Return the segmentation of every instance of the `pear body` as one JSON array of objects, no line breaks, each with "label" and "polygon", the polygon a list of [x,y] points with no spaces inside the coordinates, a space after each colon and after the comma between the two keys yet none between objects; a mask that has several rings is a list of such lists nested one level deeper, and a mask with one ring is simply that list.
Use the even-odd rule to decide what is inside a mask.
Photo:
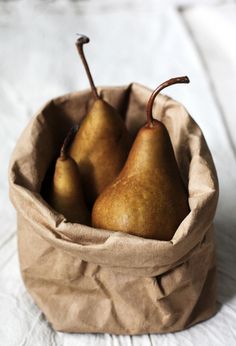
[{"label": "pear body", "polygon": [[126,160],[131,143],[130,136],[126,128],[123,120],[114,108],[106,102],[100,99],[95,101],[90,111],[83,120],[69,150],[69,154],[76,162],[79,166],[87,202],[91,207],[97,197],[117,176],[121,170]]},{"label": "pear body", "polygon": [[80,177],[77,165],[74,160],[69,157],[63,158],[64,157],[59,157],[56,162],[50,196],[50,203],[53,208],[58,212],[64,215],[68,221],[73,222],[89,225],[90,223],[90,215],[87,208],[84,198]]},{"label": "pear body", "polygon": [[108,187],[104,191],[95,202],[92,213],[92,226],[99,228],[124,232],[143,237],[161,240],[170,240],[173,236],[179,225],[189,212],[188,199],[188,195],[182,180],[175,157],[174,152],[168,132],[164,125],[159,122],[153,127],[144,127],[139,131],[131,149],[128,158],[124,167],[115,181]]}]

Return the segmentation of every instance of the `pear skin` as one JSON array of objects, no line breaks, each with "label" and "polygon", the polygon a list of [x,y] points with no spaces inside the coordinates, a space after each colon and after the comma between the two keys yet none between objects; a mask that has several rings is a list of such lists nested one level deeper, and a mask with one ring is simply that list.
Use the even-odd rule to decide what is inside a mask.
[{"label": "pear skin", "polygon": [[147,129],[141,129],[133,145],[125,165],[117,179],[99,196],[94,205],[92,213],[92,225],[97,228],[125,232],[142,237],[163,240],[170,240],[173,236],[179,225],[189,212],[188,198],[186,189],[181,178],[168,133],[164,125],[161,122],[158,127]]},{"label": "pear skin", "polygon": [[89,225],[90,223],[90,216],[87,207],[85,203],[81,184],[81,180],[79,175],[78,168],[74,160],[69,157],[65,158],[63,157],[59,157],[56,162],[55,169],[52,186],[50,197],[50,203],[53,208],[58,212],[64,215],[67,221]]},{"label": "pear skin", "polygon": [[75,161],[79,167],[83,185],[85,188],[85,193],[86,199],[89,205],[92,205],[97,197],[105,188],[107,186],[113,182],[121,170],[126,160],[131,143],[130,136],[123,121],[115,109],[104,100],[98,99],[94,103],[91,109],[82,122],[69,150],[69,154]]},{"label": "pear skin", "polygon": [[84,35],[80,35],[76,42],[76,46],[88,78],[94,100],[93,106],[85,117],[76,135],[69,151],[70,156],[75,160],[79,167],[84,188],[86,201],[90,208],[99,194],[116,178],[123,166],[128,155],[131,144],[131,137],[122,119],[114,108],[99,96],[92,77],[83,49],[83,45],[89,43],[89,38]]},{"label": "pear skin", "polygon": [[76,130],[76,126],[72,126],[72,127],[67,135],[61,148],[60,155],[56,161],[54,173],[49,195],[49,204],[58,212],[64,215],[67,221],[75,223],[79,223],[87,225],[91,225],[91,217],[85,202],[82,186],[81,179],[78,167],[76,163],[73,159],[69,157],[68,152],[68,148],[72,141],[74,137]]},{"label": "pear skin", "polygon": [[124,232],[143,237],[148,238],[167,241],[171,239],[180,224],[189,213],[188,194],[181,177],[175,157],[174,152],[168,132],[164,124],[152,117],[152,108],[155,97],[164,87],[177,83],[189,83],[188,77],[177,77],[162,84],[155,90],[151,96],[147,106],[147,124],[140,129],[133,144],[124,167],[114,182],[103,191],[94,204],[92,212],[92,224],[94,227],[108,230]]}]

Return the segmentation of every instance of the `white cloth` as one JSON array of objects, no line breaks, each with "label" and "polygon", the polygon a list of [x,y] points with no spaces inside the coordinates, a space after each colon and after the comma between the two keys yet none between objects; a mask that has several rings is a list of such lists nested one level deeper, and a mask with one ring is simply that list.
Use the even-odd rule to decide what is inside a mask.
[{"label": "white cloth", "polygon": [[[0,309],[0,344],[5,346],[92,345],[223,345],[231,346],[236,344],[236,215],[235,211],[236,199],[236,143],[234,134],[236,121],[235,113],[236,101],[234,94],[236,78],[236,55],[235,44],[236,22],[236,5],[232,0],[219,5],[217,1],[195,1],[179,0],[165,1],[165,7],[161,1],[136,1],[132,0],[110,1],[39,1],[20,0],[16,2],[0,2],[0,136],[1,140],[0,153]],[[89,86],[74,46],[76,32],[85,33],[91,38],[91,42],[85,49],[97,85],[118,85],[136,81],[152,88],[170,77],[187,74],[191,81],[191,85],[181,85],[169,88],[165,92],[184,104],[202,129],[213,155],[220,181],[220,199],[215,222],[217,247],[219,292],[218,296],[219,310],[215,317],[182,332],[164,335],[122,336],[87,334],[71,334],[54,332],[25,289],[20,276],[17,252],[15,212],[8,199],[7,172],[9,158],[17,139],[29,120],[39,107],[50,98],[75,90],[81,90]],[[176,8],[189,4],[198,4],[198,6]]]}]

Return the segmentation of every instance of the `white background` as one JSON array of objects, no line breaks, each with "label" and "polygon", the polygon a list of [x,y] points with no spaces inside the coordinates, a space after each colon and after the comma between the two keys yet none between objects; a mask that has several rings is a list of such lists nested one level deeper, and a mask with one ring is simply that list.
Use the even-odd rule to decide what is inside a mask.
[{"label": "white background", "polygon": [[[100,0],[80,1],[73,0],[43,1],[17,0],[19,1],[0,1],[0,203],[0,344],[5,346],[96,345],[236,345],[236,159],[236,141],[235,137],[236,121],[236,1],[177,1],[124,0],[116,1]],[[32,116],[48,99],[72,91],[80,90],[88,87],[88,83],[78,58],[74,45],[76,32],[85,33],[91,38],[91,42],[85,49],[97,85],[122,85],[135,81],[152,88],[170,77],[187,74],[191,81],[190,85],[169,88],[166,93],[184,104],[202,129],[212,153],[218,173],[220,185],[220,198],[215,221],[215,231],[217,247],[218,283],[218,311],[215,317],[182,332],[164,335],[122,336],[55,333],[26,291],[20,277],[17,250],[15,212],[8,198],[7,172],[10,155],[20,134]]]}]

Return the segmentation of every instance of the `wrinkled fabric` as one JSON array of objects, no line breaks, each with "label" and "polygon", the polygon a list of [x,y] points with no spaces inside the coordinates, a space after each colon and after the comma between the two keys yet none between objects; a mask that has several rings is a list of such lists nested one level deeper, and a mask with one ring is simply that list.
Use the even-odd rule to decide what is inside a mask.
[{"label": "wrinkled fabric", "polygon": [[[64,95],[48,102],[31,121],[18,141],[11,160],[9,175],[11,199],[17,211],[18,223],[18,244],[21,272],[26,287],[55,329],[59,331],[124,334],[134,334],[171,332],[183,329],[212,316],[216,310],[215,252],[213,229],[213,221],[218,198],[218,181],[213,161],[201,130],[182,105],[167,96],[159,95],[154,104],[153,114],[165,124],[169,132],[181,173],[189,192],[190,213],[180,225],[171,241],[160,241],[141,238],[123,233],[97,229],[83,225],[66,222],[63,215],[56,213],[40,195],[49,166],[57,156],[63,140],[73,121],[79,122],[91,106],[91,95],[89,91]],[[133,137],[139,128],[145,121],[145,106],[151,90],[137,84],[132,84],[125,87],[105,88],[98,90],[102,97],[120,111]]]}]

